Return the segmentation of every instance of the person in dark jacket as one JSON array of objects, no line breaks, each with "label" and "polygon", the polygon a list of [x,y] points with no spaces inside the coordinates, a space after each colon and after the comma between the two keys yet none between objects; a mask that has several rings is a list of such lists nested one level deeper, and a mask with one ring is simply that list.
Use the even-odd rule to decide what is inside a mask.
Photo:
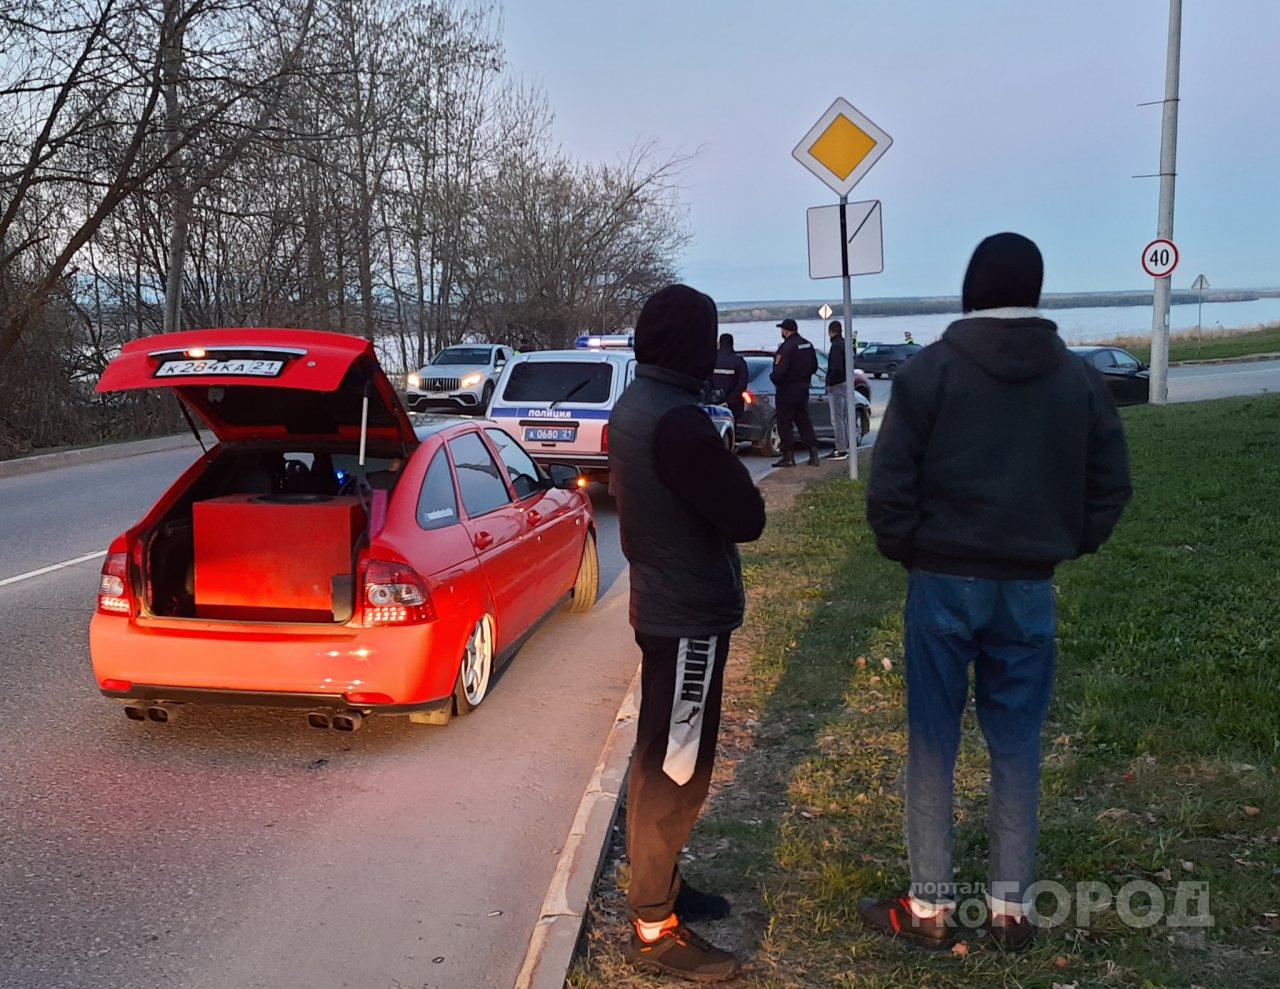
[{"label": "person in dark jacket", "polygon": [[850,449],[848,408],[846,386],[847,379],[844,340],[842,333],[842,322],[833,319],[828,326],[829,342],[826,383],[830,413],[835,435],[835,449],[824,459],[841,460],[848,459]]},{"label": "person in dark jacket", "polygon": [[910,569],[904,626],[909,736],[905,820],[911,872],[911,890],[896,898],[863,900],[859,913],[870,928],[929,948],[947,948],[955,937],[955,896],[951,855],[953,775],[971,664],[974,668],[976,711],[990,754],[988,930],[992,943],[1009,950],[1025,948],[1034,935],[1026,901],[1035,863],[1040,765],[1040,734],[1050,695],[1055,655],[1054,568],[1062,561],[1096,551],[1110,535],[1131,495],[1126,440],[1113,400],[1099,372],[1067,350],[1052,323],[1037,312],[1044,267],[1036,244],[1017,234],[1001,233],[981,241],[969,262],[962,293],[964,316],[898,370],[873,456],[866,511],[881,553]]},{"label": "person in dark jacket", "polygon": [[733,334],[724,333],[719,336],[719,348],[709,384],[711,388],[722,392],[724,396],[723,403],[733,412],[735,419],[741,418],[744,412],[743,392],[747,387],[749,379],[749,371],[745,359],[736,352]]},{"label": "person in dark jacket", "polygon": [[624,953],[637,966],[706,981],[732,977],[739,968],[734,956],[711,945],[685,926],[686,922],[727,916],[731,906],[723,896],[698,891],[684,881],[677,864],[708,792],[719,727],[724,669],[732,631],[742,625],[745,601],[737,543],[758,539],[765,525],[764,502],[741,461],[722,444],[716,429],[698,402],[715,364],[717,315],[712,299],[683,284],[658,290],[644,305],[635,328],[636,377],[616,404],[609,420],[609,465],[623,552],[630,564],[630,620],[642,653],[640,712],[627,792],[627,849],[631,872],[627,900],[633,929]]},{"label": "person in dark jacket", "polygon": [[818,369],[817,355],[812,344],[800,335],[795,320],[789,318],[776,325],[781,329],[783,342],[776,352],[770,378],[776,387],[775,406],[781,442],[782,458],[772,465],[778,467],[794,467],[795,428],[798,428],[801,445],[809,449],[809,465],[820,466],[815,434],[808,410],[809,392],[812,376]]}]

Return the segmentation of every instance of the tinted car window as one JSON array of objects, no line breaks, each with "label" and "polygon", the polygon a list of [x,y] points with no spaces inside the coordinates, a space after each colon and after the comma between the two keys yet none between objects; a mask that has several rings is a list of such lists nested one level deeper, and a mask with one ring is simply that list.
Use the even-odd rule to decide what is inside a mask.
[{"label": "tinted car window", "polygon": [[541,475],[535,463],[523,449],[503,430],[491,428],[486,430],[488,436],[498,450],[504,466],[519,499],[523,499],[541,490]]},{"label": "tinted car window", "polygon": [[1112,351],[1112,356],[1116,365],[1121,367],[1130,368],[1135,368],[1140,364],[1136,358],[1124,351]]},{"label": "tinted car window", "polygon": [[1108,369],[1112,367],[1113,363],[1110,352],[1106,350],[1100,350],[1092,355],[1092,361],[1095,366],[1100,369]]},{"label": "tinted car window", "polygon": [[432,530],[452,525],[458,521],[457,498],[447,458],[442,448],[434,455],[425,475],[417,506],[417,522],[423,529]]},{"label": "tinted car window", "polygon": [[610,399],[613,375],[613,365],[607,362],[547,361],[524,361],[513,367],[504,389],[503,399],[510,402],[548,402],[562,400],[590,404],[604,404]]},{"label": "tinted car window", "polygon": [[449,447],[456,471],[463,504],[469,516],[478,516],[510,503],[510,497],[501,470],[478,434],[474,432],[469,432],[449,442]]}]

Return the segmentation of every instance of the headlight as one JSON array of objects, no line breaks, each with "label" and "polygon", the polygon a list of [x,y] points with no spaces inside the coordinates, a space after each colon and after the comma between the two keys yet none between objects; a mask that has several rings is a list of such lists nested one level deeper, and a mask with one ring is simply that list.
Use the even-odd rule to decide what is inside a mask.
[{"label": "headlight", "polygon": [[420,388],[420,377],[415,373],[410,373],[407,378],[407,388],[416,390]]},{"label": "headlight", "polygon": [[464,388],[471,388],[478,384],[484,379],[484,375],[477,373],[471,373],[461,379],[461,386]]}]

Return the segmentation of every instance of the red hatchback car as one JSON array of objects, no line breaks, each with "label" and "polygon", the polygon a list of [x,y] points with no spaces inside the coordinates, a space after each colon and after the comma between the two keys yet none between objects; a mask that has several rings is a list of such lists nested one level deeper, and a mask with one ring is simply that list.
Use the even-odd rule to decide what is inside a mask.
[{"label": "red hatchback car", "polygon": [[491,422],[440,417],[411,422],[367,341],[353,336],[297,329],[222,329],[181,332],[132,341],[107,365],[97,390],[170,388],[219,440],[185,471],[138,523],[113,541],[104,564],[89,640],[94,673],[104,695],[125,699],[130,719],[168,722],[185,702],[305,708],[313,726],[353,731],[372,713],[407,714],[415,721],[438,724],[481,703],[493,672],[556,606],[586,611],[598,595],[598,566],[592,508],[573,467],[554,465],[547,476],[513,439]]}]

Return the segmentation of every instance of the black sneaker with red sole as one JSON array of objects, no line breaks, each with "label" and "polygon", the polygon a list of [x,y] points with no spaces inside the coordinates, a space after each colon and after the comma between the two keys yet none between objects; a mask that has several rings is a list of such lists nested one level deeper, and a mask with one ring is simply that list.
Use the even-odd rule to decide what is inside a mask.
[{"label": "black sneaker with red sole", "polygon": [[874,931],[895,938],[899,938],[915,946],[930,950],[948,950],[956,943],[955,929],[946,923],[947,913],[943,913],[931,918],[920,918],[912,912],[908,895],[904,894],[894,898],[879,899],[865,898],[859,902],[858,911],[865,926]]},{"label": "black sneaker with red sole", "polygon": [[691,981],[707,983],[726,981],[737,975],[741,965],[735,956],[711,944],[681,922],[665,931],[654,941],[644,941],[632,925],[631,937],[623,952],[627,960],[638,969],[674,976]]}]

